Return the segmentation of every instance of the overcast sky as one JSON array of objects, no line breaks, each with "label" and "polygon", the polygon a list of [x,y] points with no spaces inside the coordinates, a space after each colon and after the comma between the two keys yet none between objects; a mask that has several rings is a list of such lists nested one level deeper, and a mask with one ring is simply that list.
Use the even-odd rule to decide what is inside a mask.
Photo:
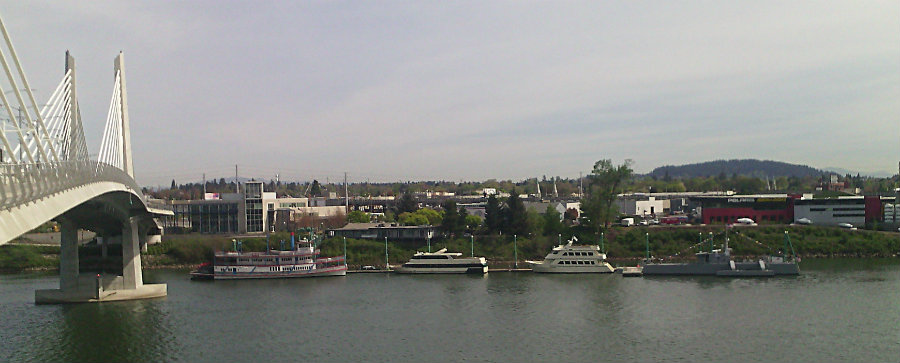
[{"label": "overcast sky", "polygon": [[735,158],[757,158],[870,172],[896,171],[900,152],[900,1],[758,1],[622,2],[432,1],[194,1],[190,2],[0,1],[0,10],[38,99],[46,100],[63,75],[65,49],[71,51],[77,63],[79,100],[92,154],[97,152],[113,85],[113,57],[124,50],[136,177],[143,186],[163,184],[229,176],[239,163],[242,176],[281,180],[339,179],[348,171],[351,181],[522,179],[540,175],[569,177],[588,172],[598,158],[634,159],[636,172],[647,172],[658,166]]}]

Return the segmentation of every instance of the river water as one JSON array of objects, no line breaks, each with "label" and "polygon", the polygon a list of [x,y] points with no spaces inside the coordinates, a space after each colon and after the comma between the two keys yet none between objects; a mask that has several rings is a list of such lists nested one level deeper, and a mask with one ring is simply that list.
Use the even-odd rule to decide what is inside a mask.
[{"label": "river water", "polygon": [[801,263],[802,276],[761,279],[731,279],[711,277],[624,278],[619,275],[540,275],[528,273],[493,272],[485,276],[421,276],[377,274],[353,274],[343,277],[277,280],[190,282],[185,271],[168,270],[145,271],[145,282],[167,282],[169,297],[154,300],[70,305],[33,305],[33,290],[58,287],[57,275],[0,275],[0,361],[147,361],[228,362],[239,361],[490,361],[896,361],[900,353],[900,262],[896,260],[861,259],[857,260],[808,260]]}]

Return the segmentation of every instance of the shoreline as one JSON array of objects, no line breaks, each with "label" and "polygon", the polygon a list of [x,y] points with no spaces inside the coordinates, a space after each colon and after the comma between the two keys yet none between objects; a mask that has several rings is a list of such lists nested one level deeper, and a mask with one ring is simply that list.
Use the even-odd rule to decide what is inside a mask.
[{"label": "shoreline", "polygon": [[[824,259],[857,259],[861,260],[874,259],[891,259],[900,257],[896,254],[889,256],[868,255],[864,256],[855,254],[836,254],[832,255],[820,254],[813,254],[805,256],[800,256],[801,260],[806,259],[811,259],[815,260]],[[20,270],[6,269],[0,267],[0,275],[13,275],[25,273],[53,272],[58,274],[59,266],[37,266],[35,267],[28,267]],[[143,266],[143,270],[155,270],[170,269],[174,270],[178,269],[189,270],[195,269],[200,264],[177,263],[179,264],[147,264]],[[520,261],[518,270],[513,268],[514,264],[513,261],[495,261],[492,265],[489,260],[489,268],[497,272],[504,272],[508,270],[526,271],[531,269],[521,267],[526,265],[525,261]],[[644,258],[624,258],[611,258],[606,260],[616,267],[629,266],[627,263],[633,263],[638,264],[644,260]],[[384,270],[361,270],[362,265],[351,265],[357,269],[348,269],[348,272],[387,272]],[[759,256],[737,256],[733,256],[735,260],[750,260],[759,258]],[[669,259],[664,261],[677,262],[682,262],[689,261],[692,259]],[[625,263],[625,265],[618,266],[619,263]]]}]

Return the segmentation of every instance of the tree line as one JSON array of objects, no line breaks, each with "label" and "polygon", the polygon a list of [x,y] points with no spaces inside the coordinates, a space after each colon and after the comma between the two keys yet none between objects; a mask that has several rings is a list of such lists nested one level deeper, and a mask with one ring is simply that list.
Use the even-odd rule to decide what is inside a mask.
[{"label": "tree line", "polygon": [[[733,173],[729,175],[724,172],[713,175],[690,177],[678,177],[650,175],[637,175],[633,173],[618,186],[617,192],[685,192],[734,191],[740,194],[755,194],[767,192],[794,193],[814,192],[818,188],[830,184],[832,174],[823,174],[816,176],[783,176],[772,178],[763,178]],[[445,192],[457,195],[476,195],[487,187],[506,192],[515,191],[520,194],[537,195],[539,188],[541,197],[579,198],[591,179],[591,174],[581,178],[566,178],[554,177],[530,178],[519,181],[489,179],[481,182],[428,181],[380,183],[349,183],[347,188],[350,195],[356,197],[380,197],[387,196],[402,197],[416,193],[433,192]],[[339,196],[344,196],[344,185],[337,183],[320,183],[317,179],[310,182],[286,182],[271,180],[264,182],[264,189],[280,196],[309,197],[327,197],[332,191]],[[847,175],[838,177],[838,181],[850,188],[858,188],[865,194],[889,194],[896,188],[898,177],[882,178]],[[203,198],[204,183],[191,183],[179,184],[173,179],[169,188],[142,188],[145,194],[155,198],[183,200]],[[205,182],[206,191],[212,193],[233,193],[236,189],[234,181],[227,182],[224,178]]]}]

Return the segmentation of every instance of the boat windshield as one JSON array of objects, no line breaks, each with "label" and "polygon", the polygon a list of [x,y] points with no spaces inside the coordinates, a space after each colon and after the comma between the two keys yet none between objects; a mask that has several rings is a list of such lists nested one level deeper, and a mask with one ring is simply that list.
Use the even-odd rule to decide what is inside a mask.
[{"label": "boat windshield", "polygon": [[411,258],[415,260],[422,259],[449,259],[450,257],[451,256],[441,255],[415,255]]}]

